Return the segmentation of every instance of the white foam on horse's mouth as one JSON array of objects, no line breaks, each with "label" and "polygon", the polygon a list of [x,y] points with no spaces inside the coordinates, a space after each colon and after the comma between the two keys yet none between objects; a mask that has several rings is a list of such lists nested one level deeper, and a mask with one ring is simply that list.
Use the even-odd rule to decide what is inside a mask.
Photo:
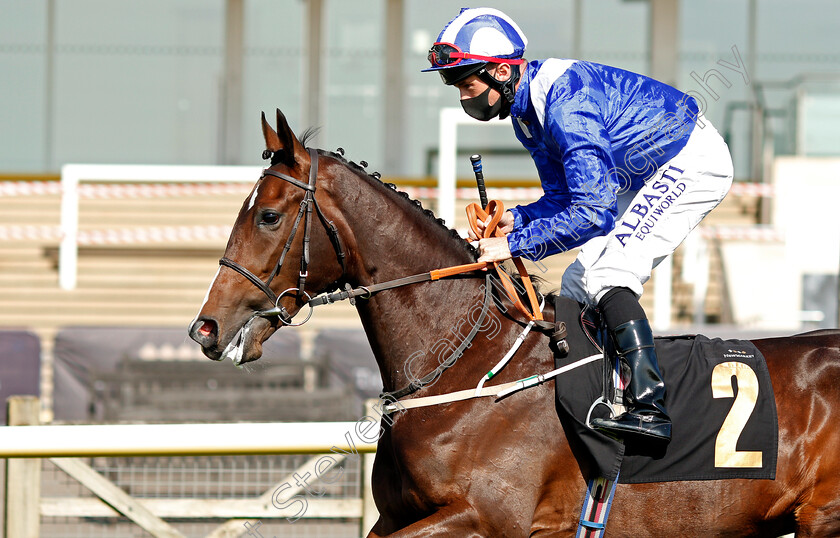
[{"label": "white foam on horse's mouth", "polygon": [[225,349],[222,354],[221,360],[230,358],[234,365],[239,366],[243,355],[243,347],[241,343],[242,342],[235,344],[233,340]]},{"label": "white foam on horse's mouth", "polygon": [[240,367],[244,353],[244,349],[246,341],[250,335],[252,323],[257,318],[253,317],[244,324],[234,336],[221,355],[221,360],[228,358],[230,358],[234,365]]}]

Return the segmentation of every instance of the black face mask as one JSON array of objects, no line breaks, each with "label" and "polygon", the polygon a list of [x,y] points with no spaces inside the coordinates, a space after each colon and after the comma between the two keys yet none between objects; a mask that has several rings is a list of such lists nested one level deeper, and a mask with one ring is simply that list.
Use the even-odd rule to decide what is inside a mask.
[{"label": "black face mask", "polygon": [[460,100],[462,107],[467,114],[476,119],[482,121],[488,121],[501,113],[503,99],[500,96],[492,107],[489,103],[489,94],[492,88],[488,87],[484,92],[477,96],[472,98]]}]

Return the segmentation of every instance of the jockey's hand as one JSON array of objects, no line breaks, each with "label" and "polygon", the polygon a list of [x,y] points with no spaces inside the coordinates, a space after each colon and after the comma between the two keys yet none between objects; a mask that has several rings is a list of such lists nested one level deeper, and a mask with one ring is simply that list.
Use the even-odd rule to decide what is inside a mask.
[{"label": "jockey's hand", "polygon": [[502,262],[512,257],[506,236],[480,239],[478,247],[479,255],[478,262]]},{"label": "jockey's hand", "polygon": [[[514,225],[514,217],[511,211],[507,210],[504,213],[498,224],[497,229],[506,234],[510,233],[513,229]],[[477,225],[480,235],[483,236],[484,231],[492,218],[492,216],[487,216],[489,217],[482,222],[478,222]],[[469,238],[472,242],[477,241],[481,238],[475,234],[471,227],[469,230]]]}]

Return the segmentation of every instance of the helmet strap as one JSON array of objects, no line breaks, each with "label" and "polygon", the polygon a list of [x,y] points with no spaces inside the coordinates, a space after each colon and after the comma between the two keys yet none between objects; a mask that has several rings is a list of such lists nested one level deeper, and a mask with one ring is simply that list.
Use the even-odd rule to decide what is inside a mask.
[{"label": "helmet strap", "polygon": [[506,81],[499,81],[488,72],[486,66],[477,73],[476,73],[479,78],[500,94],[503,100],[502,105],[502,109],[499,115],[500,120],[506,118],[510,113],[510,109],[515,100],[516,83],[520,80],[520,70],[518,65],[511,65],[511,75]]}]

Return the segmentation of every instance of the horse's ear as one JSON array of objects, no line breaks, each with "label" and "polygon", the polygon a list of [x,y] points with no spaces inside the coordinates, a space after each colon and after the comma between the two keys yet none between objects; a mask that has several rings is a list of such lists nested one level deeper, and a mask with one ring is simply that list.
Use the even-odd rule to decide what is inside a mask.
[{"label": "horse's ear", "polygon": [[309,161],[308,153],[304,147],[291,130],[285,117],[279,109],[277,109],[277,131],[266,121],[265,112],[261,113],[261,124],[266,146],[263,158],[271,158],[273,163],[278,162],[293,168],[298,165],[306,165]]},{"label": "horse's ear", "polygon": [[277,133],[281,146],[284,150],[284,164],[293,167],[297,164],[302,165],[308,164],[309,160],[309,156],[306,149],[296,136],[289,125],[283,113],[279,109],[276,109]]},{"label": "horse's ear", "polygon": [[267,122],[264,112],[261,112],[261,119],[262,129],[266,145],[266,150],[273,153],[283,148],[278,135],[275,131]]}]

